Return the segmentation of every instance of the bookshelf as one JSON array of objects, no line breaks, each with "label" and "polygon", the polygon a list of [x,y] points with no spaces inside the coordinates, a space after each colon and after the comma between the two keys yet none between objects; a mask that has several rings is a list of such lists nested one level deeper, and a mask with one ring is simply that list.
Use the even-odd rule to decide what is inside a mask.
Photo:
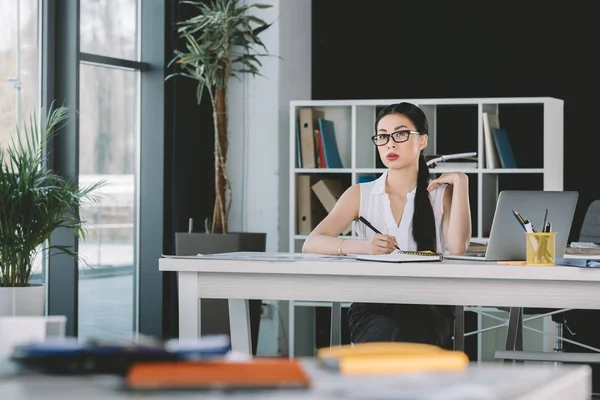
[{"label": "bookshelf", "polygon": [[[418,105],[426,114],[429,125],[429,144],[425,151],[425,155],[477,152],[477,167],[460,170],[469,176],[473,239],[486,239],[489,234],[499,192],[506,189],[563,190],[563,100],[549,97],[524,97],[516,98],[399,99],[371,100],[332,100],[290,101],[290,139],[289,160],[290,164],[289,187],[289,249],[293,252],[300,252],[307,236],[306,232],[299,233],[297,198],[298,194],[297,179],[298,175],[308,175],[317,180],[321,178],[336,178],[341,180],[345,187],[358,183],[362,176],[379,176],[385,169],[370,138],[373,134],[376,115],[379,109],[388,105],[404,101]],[[298,111],[304,108],[322,110],[325,119],[333,121],[337,146],[343,168],[299,168],[297,162],[298,148],[296,138]],[[518,168],[488,168],[489,162],[486,158],[486,135],[483,119],[484,113],[498,115],[500,128],[507,130]],[[290,355],[295,355],[295,306],[314,307],[316,302],[289,302],[289,345]],[[430,168],[433,178],[444,172],[458,170],[447,167]],[[321,208],[314,225],[326,214]],[[493,336],[483,341],[497,340]],[[352,226],[351,237],[356,236]]]},{"label": "bookshelf", "polygon": [[[563,190],[563,103],[561,99],[546,97],[526,98],[475,98],[439,99],[336,100],[290,101],[290,156],[289,251],[300,252],[306,236],[306,228],[301,234],[298,228],[297,189],[297,176],[310,175],[313,179],[328,178],[340,179],[346,187],[358,183],[362,176],[378,177],[385,169],[378,157],[370,138],[374,131],[374,123],[378,109],[390,104],[405,101],[418,105],[426,114],[429,124],[429,144],[425,151],[426,155],[458,153],[472,151],[477,152],[477,168],[460,169],[469,176],[474,239],[484,239],[488,237],[499,192],[505,189]],[[322,111],[326,119],[333,121],[337,146],[342,162],[342,168],[299,168],[297,162],[296,127],[299,109],[310,108]],[[501,128],[507,130],[519,168],[487,168],[483,116],[484,112],[498,115]],[[432,176],[455,170],[446,166],[430,168]],[[531,121],[526,125],[520,126],[519,120]],[[350,236],[355,236],[353,228]],[[320,218],[324,215],[321,209]]]}]

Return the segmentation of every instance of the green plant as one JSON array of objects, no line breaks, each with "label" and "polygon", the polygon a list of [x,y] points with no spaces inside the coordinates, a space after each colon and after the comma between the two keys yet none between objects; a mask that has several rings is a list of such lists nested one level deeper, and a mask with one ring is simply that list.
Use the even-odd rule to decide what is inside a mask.
[{"label": "green plant", "polygon": [[[270,55],[258,35],[272,25],[249,13],[250,8],[266,9],[271,5],[259,4],[241,5],[238,0],[214,0],[210,3],[199,1],[180,1],[198,8],[200,14],[179,23],[178,33],[185,43],[186,51],[175,50],[175,56],[169,65],[175,63],[181,70],[168,76],[167,79],[177,75],[197,80],[197,100],[199,105],[206,89],[213,108],[215,180],[215,201],[211,229],[212,233],[227,233],[227,224],[231,203],[231,187],[227,172],[228,126],[228,116],[227,95],[229,79],[243,73],[259,75],[260,57]],[[264,53],[255,51],[255,47],[263,49]]]},{"label": "green plant", "polygon": [[[18,128],[11,142],[4,151],[0,150],[0,286],[11,287],[28,286],[32,271],[33,260],[42,246],[47,241],[54,230],[63,227],[72,228],[79,239],[85,237],[84,221],[80,216],[80,208],[83,201],[96,201],[97,197],[92,192],[105,183],[101,181],[85,187],[80,187],[75,183],[65,179],[46,167],[46,157],[47,145],[55,132],[65,125],[68,118],[68,109],[64,107],[50,108],[39,122],[34,112],[24,125],[22,133]],[[58,248],[57,254],[64,253],[77,257],[72,250],[65,246],[52,245],[45,249]]]}]

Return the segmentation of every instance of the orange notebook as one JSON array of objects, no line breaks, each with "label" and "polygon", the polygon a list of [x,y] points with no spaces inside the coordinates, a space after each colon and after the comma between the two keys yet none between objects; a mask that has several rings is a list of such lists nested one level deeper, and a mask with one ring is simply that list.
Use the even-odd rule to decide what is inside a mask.
[{"label": "orange notebook", "polygon": [[263,359],[255,359],[249,362],[214,361],[182,361],[147,363],[140,363],[132,366],[125,377],[125,385],[128,389],[137,390],[212,389],[219,389],[230,388],[243,389],[254,388],[258,389],[269,388],[308,388],[310,384],[309,378],[298,361],[281,358],[267,358]]}]

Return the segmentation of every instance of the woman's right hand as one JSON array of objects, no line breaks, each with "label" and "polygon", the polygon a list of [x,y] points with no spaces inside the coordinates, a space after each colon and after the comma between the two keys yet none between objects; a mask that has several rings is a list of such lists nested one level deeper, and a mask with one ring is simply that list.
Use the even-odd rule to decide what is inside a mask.
[{"label": "woman's right hand", "polygon": [[367,242],[367,254],[388,254],[395,250],[396,250],[397,242],[394,236],[382,234],[375,234],[371,240]]}]

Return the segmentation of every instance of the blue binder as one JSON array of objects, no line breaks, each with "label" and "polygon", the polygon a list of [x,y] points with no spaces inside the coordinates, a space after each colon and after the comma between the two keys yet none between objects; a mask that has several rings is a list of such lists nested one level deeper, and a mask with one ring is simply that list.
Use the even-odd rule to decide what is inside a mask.
[{"label": "blue binder", "polygon": [[510,142],[507,133],[504,129],[492,128],[492,133],[496,147],[497,152],[502,168],[517,168],[517,166]]},{"label": "blue binder", "polygon": [[326,163],[326,168],[343,168],[339,152],[336,141],[335,134],[334,125],[333,121],[327,120],[328,119],[319,118],[318,122],[320,131],[321,131],[323,151],[324,151]]}]

